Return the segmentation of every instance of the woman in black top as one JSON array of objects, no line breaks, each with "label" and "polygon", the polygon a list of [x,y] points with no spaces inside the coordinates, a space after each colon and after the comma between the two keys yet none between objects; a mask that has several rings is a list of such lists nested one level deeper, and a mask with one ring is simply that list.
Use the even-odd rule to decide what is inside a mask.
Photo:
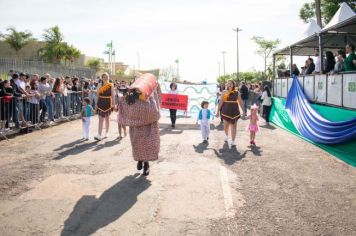
[{"label": "woman in black top", "polygon": [[333,70],[336,62],[335,63],[335,59],[333,53],[331,51],[327,51],[326,54],[326,60],[324,66],[324,73],[328,73]]}]

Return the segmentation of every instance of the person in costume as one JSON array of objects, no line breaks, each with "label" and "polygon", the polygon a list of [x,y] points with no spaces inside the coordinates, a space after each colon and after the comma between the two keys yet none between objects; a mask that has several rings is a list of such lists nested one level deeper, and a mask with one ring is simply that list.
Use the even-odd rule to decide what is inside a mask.
[{"label": "person in costume", "polygon": [[249,122],[249,126],[248,124],[247,130],[250,131],[250,144],[252,145],[256,145],[255,142],[255,137],[257,132],[259,132],[259,130],[258,123],[257,123],[259,119],[258,118],[257,112],[259,107],[255,104],[253,105],[252,105],[250,109],[250,113],[248,116]]},{"label": "person in costume", "polygon": [[209,139],[210,129],[210,125],[209,121],[211,117],[211,113],[209,109],[208,110],[209,104],[209,102],[207,101],[203,101],[201,104],[201,108],[202,108],[199,112],[197,121],[196,122],[197,125],[200,120],[202,139],[203,137],[203,143],[207,143]]},{"label": "person in costume", "polygon": [[241,116],[240,111],[240,107],[243,107],[243,102],[240,94],[237,89],[234,80],[228,80],[226,86],[226,91],[222,94],[222,98],[219,103],[216,116],[218,118],[220,114],[224,121],[224,128],[225,136],[224,141],[226,142],[230,141],[228,137],[229,129],[231,130],[231,147],[236,146],[235,138],[236,138],[237,121]]},{"label": "person in costume", "polygon": [[[114,88],[113,84],[109,82],[109,75],[108,73],[104,73],[103,75],[102,73],[102,83],[98,86],[97,90],[96,103],[96,110],[98,114],[99,118],[99,124],[98,133],[95,137],[95,139],[99,141],[107,137],[109,130],[110,115],[112,111],[114,106],[115,96]],[[105,134],[106,135],[102,136],[103,125],[105,119]]]},{"label": "person in costume", "polygon": [[147,73],[140,76],[132,85],[128,87],[128,92],[123,98],[125,102],[122,103],[122,111],[121,117],[123,125],[129,126],[129,134],[132,148],[132,152],[134,160],[137,161],[137,169],[141,171],[143,167],[143,175],[148,176],[150,171],[148,162],[157,160],[160,148],[159,120],[160,116],[161,91],[156,77],[151,74]]}]

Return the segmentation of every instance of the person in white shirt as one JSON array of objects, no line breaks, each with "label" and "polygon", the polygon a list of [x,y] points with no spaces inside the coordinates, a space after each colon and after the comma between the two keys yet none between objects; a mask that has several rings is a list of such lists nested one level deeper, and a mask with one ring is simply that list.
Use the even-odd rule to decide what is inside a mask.
[{"label": "person in white shirt", "polygon": [[203,143],[207,143],[209,139],[210,128],[210,124],[209,122],[211,115],[211,113],[209,109],[208,110],[209,102],[207,101],[203,101],[201,104],[201,108],[202,108],[199,113],[196,123],[198,124],[199,119],[200,120],[202,139],[203,137]]},{"label": "person in white shirt", "polygon": [[[176,115],[177,111],[176,109],[169,109],[170,113],[171,125],[172,128],[175,128],[176,119]],[[173,82],[170,85],[170,89],[169,94],[177,94],[177,84]]]},{"label": "person in white shirt", "polygon": [[269,87],[266,85],[264,88],[264,92],[262,93],[261,100],[264,100],[262,101],[263,111],[264,116],[267,126],[269,123],[269,118],[272,105],[272,98]]},{"label": "person in white shirt", "polygon": [[315,69],[313,73],[320,73],[321,71],[321,61],[319,53],[319,50],[318,49],[314,49],[316,59],[315,57]]}]

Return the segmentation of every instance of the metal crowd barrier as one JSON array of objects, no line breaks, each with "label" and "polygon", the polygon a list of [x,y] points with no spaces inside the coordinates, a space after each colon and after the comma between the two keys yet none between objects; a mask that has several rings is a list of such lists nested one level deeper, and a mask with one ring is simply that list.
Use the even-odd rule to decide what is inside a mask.
[{"label": "metal crowd barrier", "polygon": [[78,114],[81,114],[82,108],[83,92],[76,92],[68,91],[67,96],[62,95],[64,94],[55,93],[54,96],[46,97],[46,99],[38,99],[38,104],[31,103],[29,99],[23,98],[4,96],[6,97],[0,97],[0,136],[6,139],[8,134],[15,133],[22,128],[32,128],[39,129],[53,120],[55,122],[69,121],[71,119],[76,118]]},{"label": "metal crowd barrier", "polygon": [[[310,101],[321,104],[346,108],[351,109],[356,109],[356,73],[342,73],[344,74],[326,75],[317,75],[299,76],[298,79],[301,86],[306,96]],[[274,79],[273,88],[273,95],[277,97],[281,97],[286,98],[292,83],[292,78],[285,78],[278,78]]]}]

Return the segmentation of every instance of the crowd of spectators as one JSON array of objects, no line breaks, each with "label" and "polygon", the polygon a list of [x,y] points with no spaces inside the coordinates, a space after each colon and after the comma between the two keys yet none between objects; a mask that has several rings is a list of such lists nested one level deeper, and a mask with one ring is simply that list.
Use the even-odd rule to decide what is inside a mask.
[{"label": "crowd of spectators", "polygon": [[315,62],[313,58],[309,58],[305,61],[305,65],[301,69],[301,73],[296,64],[292,64],[292,75],[296,75],[296,76],[300,75],[323,74],[334,74],[344,72],[349,72],[356,71],[356,60],[355,47],[352,43],[348,43],[345,48],[345,50],[339,49],[335,56],[332,51],[325,51],[325,58],[323,58],[323,68],[321,68],[321,60],[320,55],[318,49],[314,49],[315,55]]},{"label": "crowd of spectators", "polygon": [[49,73],[42,76],[35,74],[31,75],[23,73],[18,73],[10,69],[7,80],[4,78],[0,79],[0,117],[2,130],[14,127],[17,128],[26,128],[41,123],[50,123],[63,118],[80,112],[81,108],[81,100],[84,94],[90,97],[93,102],[95,101],[95,81],[84,78],[81,78],[80,83],[78,78],[69,76],[53,78]]}]

